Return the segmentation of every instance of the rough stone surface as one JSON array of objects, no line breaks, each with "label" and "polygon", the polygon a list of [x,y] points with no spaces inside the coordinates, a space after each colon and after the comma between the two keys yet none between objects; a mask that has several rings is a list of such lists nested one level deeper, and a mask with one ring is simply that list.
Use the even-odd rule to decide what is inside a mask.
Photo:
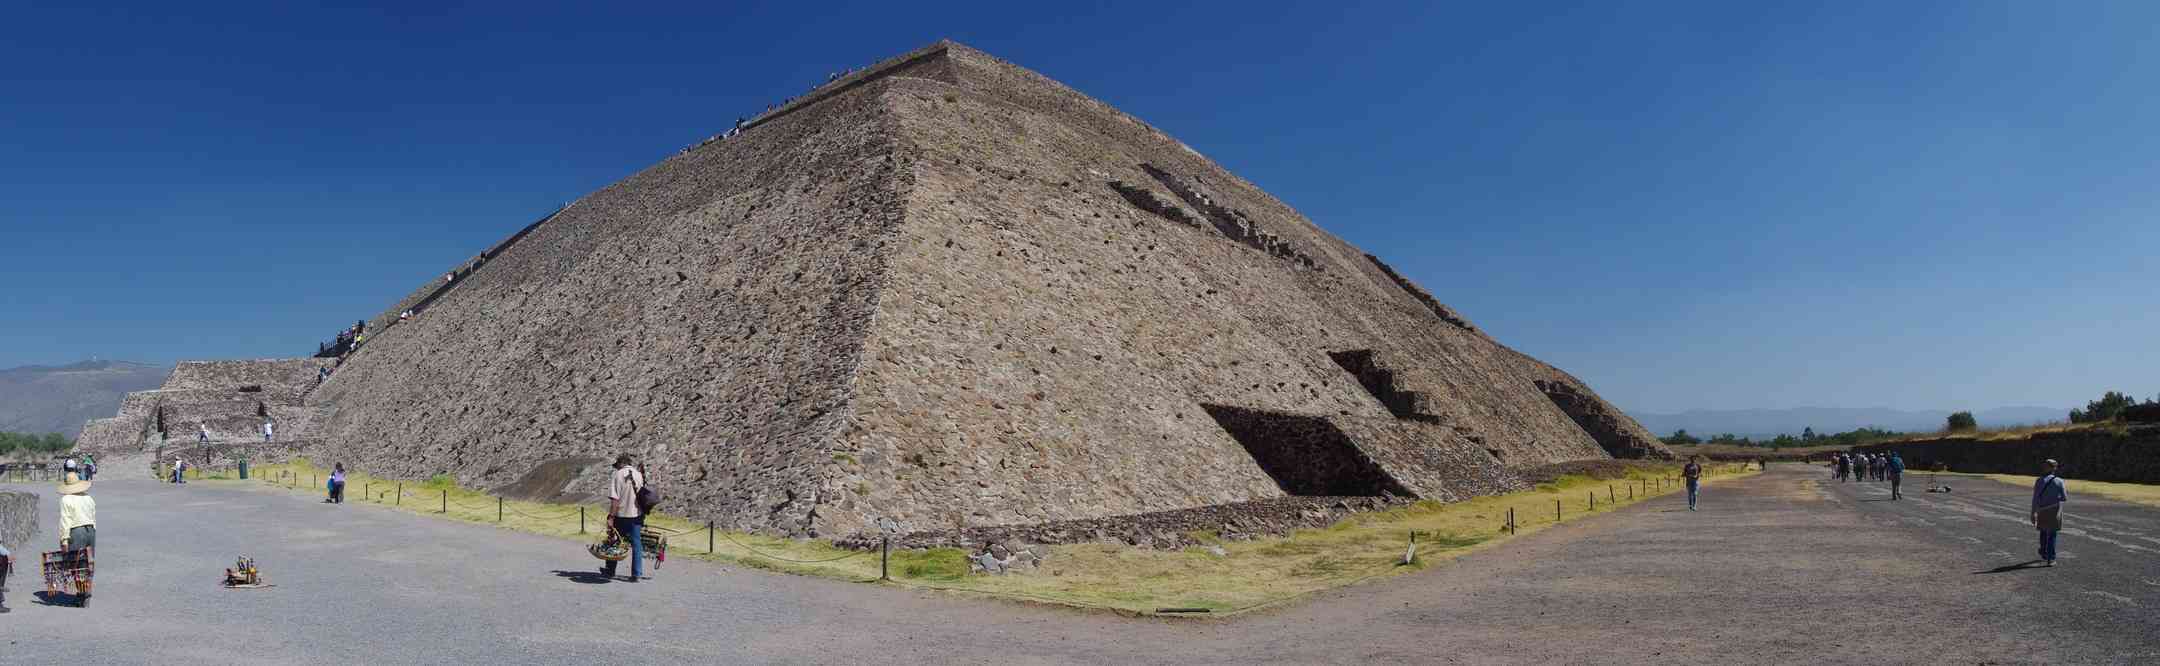
[{"label": "rough stone surface", "polygon": [[28,492],[0,491],[0,545],[19,554],[25,554],[24,546],[39,533],[40,523],[37,511],[39,504],[37,496]]},{"label": "rough stone surface", "polygon": [[[407,479],[447,473],[480,488],[564,484],[556,493],[591,496],[603,486],[604,470],[568,471],[560,461],[639,453],[677,511],[728,527],[799,536],[870,538],[880,517],[951,542],[996,530],[1034,530],[1040,543],[1097,537],[1174,544],[1179,526],[1241,516],[1257,530],[1420,497],[1449,500],[1523,487],[1513,469],[1629,452],[1641,428],[1572,378],[1500,345],[1385,266],[1158,130],[1046,78],[965,47],[942,41],[828,85],[757,119],[746,134],[697,146],[585,197],[497,245],[446,289],[423,286],[402,303],[428,299],[424,317],[376,330],[327,383],[304,397],[316,456]],[[1296,443],[1241,437],[1215,414],[1265,415],[1263,431],[1298,432]],[[1299,492],[1373,493],[1314,508]],[[1565,407],[1536,383],[1564,378],[1572,396]],[[1367,365],[1347,370],[1340,353],[1364,353]]]},{"label": "rough stone surface", "polygon": [[191,361],[179,363],[158,389],[127,394],[116,417],[88,422],[77,440],[77,449],[105,455],[126,455],[153,451],[161,446],[195,445],[199,426],[207,427],[214,442],[229,443],[261,442],[261,424],[266,417],[274,420],[278,440],[304,440],[322,414],[320,409],[303,406],[303,401],[315,385],[318,368],[331,364],[331,360],[309,358],[244,361]]}]

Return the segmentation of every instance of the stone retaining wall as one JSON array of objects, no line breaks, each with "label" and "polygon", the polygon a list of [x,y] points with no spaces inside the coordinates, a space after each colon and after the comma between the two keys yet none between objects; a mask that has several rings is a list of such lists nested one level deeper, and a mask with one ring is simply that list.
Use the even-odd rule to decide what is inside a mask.
[{"label": "stone retaining wall", "polygon": [[[15,552],[17,556],[28,556],[34,563],[35,555],[26,552],[25,546],[39,533],[41,522],[38,517],[39,498],[34,493],[14,491],[0,491],[0,545]],[[22,568],[19,558],[17,567],[19,575]]]},{"label": "stone retaining wall", "polygon": [[1934,469],[1938,462],[1955,472],[2038,475],[2040,461],[2052,458],[2061,462],[2060,474],[2065,478],[2128,483],[2160,483],[2160,426],[2137,426],[2118,429],[2101,428],[2062,432],[2041,433],[2013,440],[1983,441],[1965,436],[1855,447],[1857,451],[1876,453],[1896,451],[1909,469],[1916,472]]},{"label": "stone retaining wall", "polygon": [[[1240,540],[1287,534],[1296,529],[1326,527],[1354,513],[1404,506],[1415,501],[1409,498],[1295,496],[1134,515],[1063,521],[1034,525],[938,530],[907,531],[914,526],[901,525],[903,533],[892,541],[895,548],[976,547],[988,544],[1052,544],[1094,542],[1112,542],[1149,548],[1174,549],[1199,543],[1191,533],[1212,532],[1221,539]],[[874,548],[880,544],[876,535],[859,535],[834,541],[837,546],[851,548]]]}]

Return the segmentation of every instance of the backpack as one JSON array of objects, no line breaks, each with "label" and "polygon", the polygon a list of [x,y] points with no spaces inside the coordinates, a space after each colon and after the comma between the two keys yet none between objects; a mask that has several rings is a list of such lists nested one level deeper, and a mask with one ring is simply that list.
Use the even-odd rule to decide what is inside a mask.
[{"label": "backpack", "polygon": [[662,500],[661,494],[651,488],[648,480],[639,474],[640,481],[634,500],[640,516],[647,516]]}]

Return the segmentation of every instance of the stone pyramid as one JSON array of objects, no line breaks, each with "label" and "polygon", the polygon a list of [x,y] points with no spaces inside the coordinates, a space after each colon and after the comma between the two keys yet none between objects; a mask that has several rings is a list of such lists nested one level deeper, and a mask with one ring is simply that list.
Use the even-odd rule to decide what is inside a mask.
[{"label": "stone pyramid", "polygon": [[467,485],[592,496],[616,452],[641,454],[674,511],[746,530],[844,539],[869,533],[885,517],[916,533],[1050,525],[1102,525],[1301,497],[1462,498],[1523,487],[1518,469],[1607,457],[1670,457],[1648,433],[1573,377],[1502,345],[1389,267],[1153,127],[1038,74],[961,45],[942,41],[825,85],[755,119],[742,134],[696,146],[570,204],[388,310],[426,305],[413,321],[383,328],[306,400],[316,410],[309,455],[409,478],[449,473]]}]

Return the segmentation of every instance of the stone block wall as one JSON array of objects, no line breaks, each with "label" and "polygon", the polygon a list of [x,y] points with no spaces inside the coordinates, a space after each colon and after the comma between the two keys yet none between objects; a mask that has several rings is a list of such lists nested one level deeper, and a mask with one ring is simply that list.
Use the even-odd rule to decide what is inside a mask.
[{"label": "stone block wall", "polygon": [[1858,447],[1854,450],[1872,453],[1897,452],[1912,472],[1925,472],[1939,463],[1948,466],[1948,471],[2039,476],[2039,462],[2053,458],[2061,464],[2060,473],[2064,478],[2126,483],[2160,483],[2160,425],[2122,428],[2103,428],[2043,433],[2011,440],[1983,441],[1969,437],[1953,437]]},{"label": "stone block wall", "polygon": [[[32,539],[39,533],[42,522],[38,517],[39,497],[31,492],[0,491],[0,546],[4,546],[16,555],[16,572],[11,578],[11,584],[19,589],[29,584],[21,582],[27,571],[34,573],[37,554],[31,551]],[[27,569],[23,558],[28,558]]]},{"label": "stone block wall", "polygon": [[297,358],[236,361],[184,361],[178,364],[160,389],[167,390],[194,389],[231,389],[243,386],[267,386],[272,385],[305,386],[314,382],[317,369],[331,364],[329,359]]}]

